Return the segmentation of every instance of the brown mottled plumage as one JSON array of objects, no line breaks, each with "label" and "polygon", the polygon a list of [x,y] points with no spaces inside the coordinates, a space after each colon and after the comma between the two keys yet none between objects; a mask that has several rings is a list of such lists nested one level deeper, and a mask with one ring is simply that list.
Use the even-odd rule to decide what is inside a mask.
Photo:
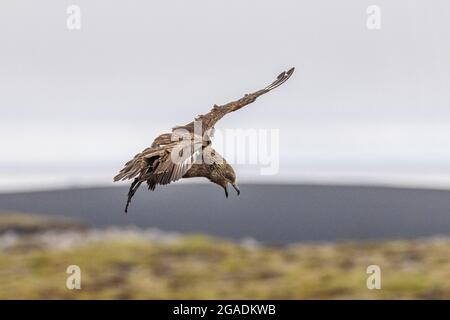
[{"label": "brown mottled plumage", "polygon": [[244,96],[240,99],[221,106],[215,105],[209,113],[199,116],[193,121],[186,125],[173,128],[171,133],[163,133],[155,139],[151,146],[135,156],[132,160],[128,161],[118,175],[114,177],[114,181],[134,179],[129,190],[125,212],[127,212],[130,201],[142,183],[146,182],[149,190],[154,190],[157,185],[165,185],[183,178],[204,177],[223,188],[228,198],[228,191],[227,186],[229,182],[240,195],[240,191],[236,183],[236,176],[233,169],[220,154],[215,151],[210,145],[215,123],[228,113],[233,112],[253,102],[260,96],[283,84],[295,72],[293,67],[289,71],[281,73],[276,80],[265,88]]}]

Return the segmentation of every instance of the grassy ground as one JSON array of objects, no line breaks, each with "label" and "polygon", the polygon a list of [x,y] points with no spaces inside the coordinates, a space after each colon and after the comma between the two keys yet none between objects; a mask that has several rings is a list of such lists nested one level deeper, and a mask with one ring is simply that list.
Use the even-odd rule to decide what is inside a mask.
[{"label": "grassy ground", "polygon": [[[413,241],[391,241],[367,243],[309,244],[282,247],[273,247],[246,245],[200,235],[164,237],[158,236],[148,236],[148,232],[135,230],[127,231],[60,230],[56,232],[22,234],[18,237],[3,233],[0,239],[0,299],[43,299],[84,299],[88,298],[101,299],[242,299],[246,298],[257,299],[329,299],[352,298],[372,299],[429,298],[450,299],[450,240],[445,238],[424,239]],[[382,274],[382,290],[368,290],[366,286],[366,267],[375,264],[380,266]],[[78,265],[81,269],[81,290],[67,290],[66,285],[66,268],[70,265]]]},{"label": "grassy ground", "polygon": [[86,228],[83,223],[65,218],[57,218],[53,216],[24,214],[15,212],[0,212],[0,234],[10,231],[14,231],[20,233],[29,233],[50,230],[67,230],[71,229],[76,230],[81,230]]}]

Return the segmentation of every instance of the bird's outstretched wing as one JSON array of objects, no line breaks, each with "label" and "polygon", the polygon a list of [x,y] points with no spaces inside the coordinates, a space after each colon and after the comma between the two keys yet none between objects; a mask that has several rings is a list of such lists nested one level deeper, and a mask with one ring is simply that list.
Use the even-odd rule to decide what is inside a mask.
[{"label": "bird's outstretched wing", "polygon": [[[293,73],[296,68],[292,68],[287,71],[285,71],[278,75],[277,79],[269,85],[262,89],[252,93],[244,95],[244,97],[232,102],[226,104],[221,106],[215,105],[209,113],[203,115],[199,115],[194,121],[201,121],[203,132],[205,132],[213,127],[217,121],[219,121],[222,117],[231,112],[233,112],[253,102],[260,96],[276,88],[288,80]],[[184,126],[175,127],[174,129],[183,128],[193,132],[194,122],[192,122]]]}]

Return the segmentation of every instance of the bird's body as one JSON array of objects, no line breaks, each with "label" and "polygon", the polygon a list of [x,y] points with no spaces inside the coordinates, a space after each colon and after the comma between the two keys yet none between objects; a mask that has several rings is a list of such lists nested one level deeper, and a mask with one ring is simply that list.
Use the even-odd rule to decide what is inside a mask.
[{"label": "bird's body", "polygon": [[128,200],[125,210],[126,212],[132,197],[143,182],[147,183],[148,189],[153,191],[157,185],[165,185],[183,178],[204,177],[223,188],[228,198],[228,182],[240,193],[236,183],[236,176],[233,169],[220,154],[211,147],[211,141],[215,123],[228,113],[235,111],[255,101],[257,97],[268,92],[282,84],[292,75],[294,68],[280,74],[275,82],[263,89],[247,95],[236,101],[220,106],[215,105],[209,113],[197,117],[194,121],[182,126],[178,126],[172,129],[172,133],[165,133],[158,136],[154,141],[151,146],[135,156],[132,160],[128,161],[125,166],[114,179],[114,181],[134,179],[128,194]]}]

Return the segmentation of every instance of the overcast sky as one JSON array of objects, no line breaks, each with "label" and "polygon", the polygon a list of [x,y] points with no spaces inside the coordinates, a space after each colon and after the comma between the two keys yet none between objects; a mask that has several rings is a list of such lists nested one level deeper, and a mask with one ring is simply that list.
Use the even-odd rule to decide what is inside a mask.
[{"label": "overcast sky", "polygon": [[[97,183],[107,183],[124,162],[151,143],[156,135],[192,120],[194,116],[208,111],[214,103],[223,104],[270,83],[276,75],[292,66],[296,66],[296,72],[286,84],[246,108],[226,117],[217,125],[217,129],[280,129],[280,173],[269,177],[259,177],[258,166],[239,166],[238,176],[254,181],[280,180],[371,183],[450,184],[450,19],[450,1],[389,1],[297,1],[236,1],[193,0],[189,1],[125,1],[95,0],[49,1],[16,0],[0,2],[0,189],[10,189]],[[73,3],[81,8],[81,30],[68,30],[66,9]],[[381,30],[369,30],[366,25],[368,6],[376,4],[381,8]]]}]

